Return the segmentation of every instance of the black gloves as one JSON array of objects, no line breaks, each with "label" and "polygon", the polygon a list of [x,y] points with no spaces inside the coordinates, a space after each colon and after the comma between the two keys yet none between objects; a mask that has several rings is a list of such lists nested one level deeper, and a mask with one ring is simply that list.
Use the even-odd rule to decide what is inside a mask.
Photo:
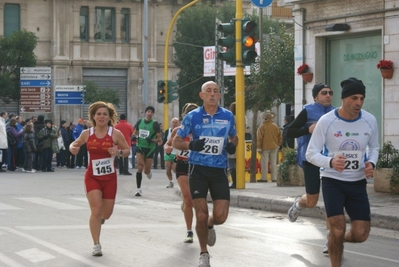
[{"label": "black gloves", "polygon": [[147,139],[146,137],[146,139],[148,143],[149,144],[150,144],[154,143],[153,139],[152,139],[148,137]]},{"label": "black gloves", "polygon": [[236,151],[236,147],[232,142],[228,142],[226,146],[226,149],[227,153],[231,155],[235,153]]},{"label": "black gloves", "polygon": [[205,138],[203,138],[198,140],[192,141],[190,141],[189,145],[189,149],[193,151],[202,151],[204,149],[205,143]]},{"label": "black gloves", "polygon": [[137,137],[136,136],[132,136],[131,139],[131,141],[137,141]]}]

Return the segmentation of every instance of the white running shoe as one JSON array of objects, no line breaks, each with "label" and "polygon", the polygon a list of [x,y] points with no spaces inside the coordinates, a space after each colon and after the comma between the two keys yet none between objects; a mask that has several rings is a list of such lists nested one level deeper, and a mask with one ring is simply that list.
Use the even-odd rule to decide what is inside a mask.
[{"label": "white running shoe", "polygon": [[288,214],[288,218],[290,222],[295,222],[299,216],[302,209],[301,208],[297,208],[296,206],[300,199],[300,197],[297,197],[294,202],[294,203],[290,209],[289,208]]},{"label": "white running shoe", "polygon": [[208,234],[207,243],[209,246],[213,246],[215,244],[216,240],[216,234],[214,226],[212,228],[208,229]]},{"label": "white running shoe", "polygon": [[146,174],[147,178],[150,179],[152,178],[152,173],[151,170],[149,174]]},{"label": "white running shoe", "polygon": [[138,188],[136,191],[136,192],[135,196],[138,197],[142,195],[142,191],[141,188]]},{"label": "white running shoe", "polygon": [[200,255],[199,262],[199,267],[210,267],[210,255],[208,253],[204,253]]},{"label": "white running shoe", "polygon": [[193,243],[193,233],[192,231],[188,231],[185,240],[184,238],[184,243]]},{"label": "white running shoe", "polygon": [[165,188],[173,188],[174,186],[173,182],[170,182],[168,186]]},{"label": "white running shoe", "polygon": [[101,256],[103,255],[101,250],[101,246],[100,243],[97,243],[93,248],[93,250],[92,255],[95,256]]}]

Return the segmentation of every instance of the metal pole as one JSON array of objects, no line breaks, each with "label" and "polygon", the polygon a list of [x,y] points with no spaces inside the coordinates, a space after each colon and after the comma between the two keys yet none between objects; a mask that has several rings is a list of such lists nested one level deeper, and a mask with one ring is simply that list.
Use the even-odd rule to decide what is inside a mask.
[{"label": "metal pole", "polygon": [[143,22],[143,102],[146,107],[148,103],[148,0],[144,0],[144,4],[143,17],[144,21]]},{"label": "metal pole", "polygon": [[169,120],[168,117],[168,61],[169,41],[173,26],[177,18],[180,14],[183,11],[189,7],[199,2],[199,0],[195,0],[190,3],[186,5],[179,9],[175,15],[173,17],[168,29],[166,38],[165,42],[164,57],[164,70],[165,90],[164,111],[164,121],[163,126],[164,124],[164,129],[167,129]]},{"label": "metal pole", "polygon": [[242,16],[243,18],[242,9],[242,0],[236,0],[236,22],[235,26],[236,46],[236,77],[235,81],[236,97],[236,116],[236,123],[237,133],[239,140],[236,151],[236,165],[237,189],[245,189],[245,142],[244,138],[245,134],[245,100],[244,77],[244,66],[242,62]]}]

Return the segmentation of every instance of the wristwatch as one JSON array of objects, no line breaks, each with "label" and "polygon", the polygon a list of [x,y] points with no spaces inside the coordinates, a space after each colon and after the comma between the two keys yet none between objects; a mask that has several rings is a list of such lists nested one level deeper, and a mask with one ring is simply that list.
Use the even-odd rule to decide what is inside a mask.
[{"label": "wristwatch", "polygon": [[122,157],[123,153],[123,151],[121,150],[119,150],[119,157]]}]

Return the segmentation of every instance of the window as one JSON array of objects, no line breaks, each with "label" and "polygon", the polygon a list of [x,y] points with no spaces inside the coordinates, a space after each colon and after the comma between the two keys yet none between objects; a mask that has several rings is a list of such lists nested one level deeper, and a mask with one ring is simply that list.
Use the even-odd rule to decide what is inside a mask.
[{"label": "window", "polygon": [[122,8],[121,13],[122,13],[121,26],[121,41],[124,42],[128,43],[129,42],[130,34],[129,36],[130,28],[130,9],[126,8]]},{"label": "window", "polygon": [[80,9],[80,22],[79,20],[80,26],[80,40],[83,41],[88,41],[89,39],[89,8],[86,6],[82,6]]},{"label": "window", "polygon": [[8,36],[12,33],[20,30],[20,6],[17,4],[5,4],[4,7],[4,37]]},{"label": "window", "polygon": [[111,8],[96,8],[95,11],[95,16],[94,35],[94,39],[97,41],[101,41],[110,42],[115,41],[115,10]]}]

